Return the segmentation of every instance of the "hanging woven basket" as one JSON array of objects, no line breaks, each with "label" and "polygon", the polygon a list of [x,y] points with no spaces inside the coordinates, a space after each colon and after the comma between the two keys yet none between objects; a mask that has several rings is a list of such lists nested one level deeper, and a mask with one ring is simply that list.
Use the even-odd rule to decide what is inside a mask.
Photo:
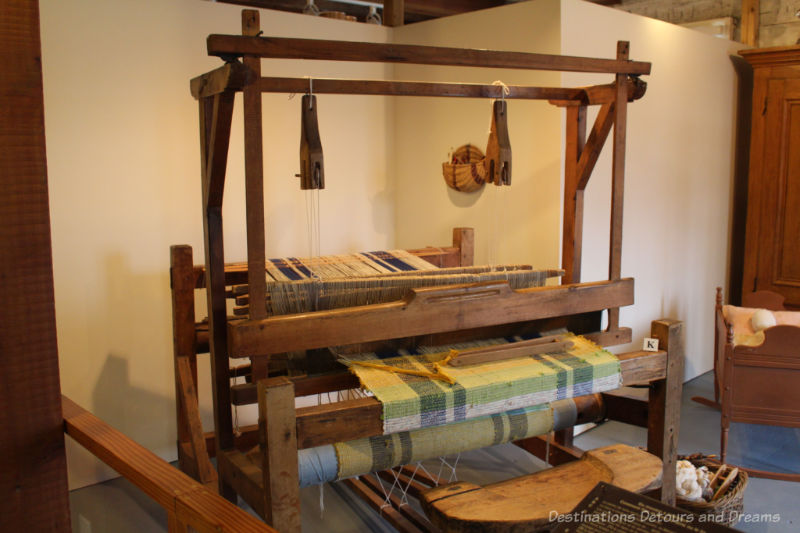
[{"label": "hanging woven basket", "polygon": [[448,186],[457,191],[466,192],[473,192],[478,190],[485,184],[487,175],[485,163],[484,162],[485,156],[481,150],[475,146],[468,144],[457,148],[452,154],[450,162],[442,164],[443,170],[443,177]]}]

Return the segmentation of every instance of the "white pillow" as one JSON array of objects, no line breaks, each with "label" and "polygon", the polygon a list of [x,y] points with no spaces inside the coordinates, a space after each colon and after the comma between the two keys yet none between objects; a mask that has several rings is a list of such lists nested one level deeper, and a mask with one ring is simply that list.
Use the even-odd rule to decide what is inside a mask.
[{"label": "white pillow", "polygon": [[758,332],[776,325],[776,319],[771,311],[764,309],[759,309],[754,312],[751,318],[751,323],[752,329],[756,332]]}]

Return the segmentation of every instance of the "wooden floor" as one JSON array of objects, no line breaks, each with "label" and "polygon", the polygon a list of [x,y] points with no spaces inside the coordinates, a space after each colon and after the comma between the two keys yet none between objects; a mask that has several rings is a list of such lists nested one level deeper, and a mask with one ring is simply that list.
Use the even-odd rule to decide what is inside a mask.
[{"label": "wooden floor", "polygon": [[[166,517],[160,509],[123,479],[108,482],[74,491],[70,495],[73,530],[77,533],[113,533],[166,532]],[[320,512],[320,487],[311,487],[301,491],[304,530],[312,532],[323,531],[334,533],[369,532],[394,532],[379,516],[351,494],[343,484],[330,484],[323,487],[324,511]],[[735,464],[742,463],[754,468],[800,472],[800,430],[738,424],[731,429],[730,461]],[[780,514],[780,521],[776,523],[739,523],[736,528],[748,532],[792,532],[800,529],[800,484],[751,478],[745,498],[745,514]],[[713,394],[713,387],[710,372],[684,385],[679,452],[684,453],[719,453],[719,412],[687,400],[692,396]],[[485,484],[528,473],[544,467],[543,463],[512,445],[504,445],[464,454],[460,458],[458,471],[460,479]],[[645,430],[614,422],[610,422],[579,436],[575,443],[582,448],[592,448],[619,442],[634,445],[643,445],[646,437]],[[439,469],[435,462],[428,462],[429,469]]]}]

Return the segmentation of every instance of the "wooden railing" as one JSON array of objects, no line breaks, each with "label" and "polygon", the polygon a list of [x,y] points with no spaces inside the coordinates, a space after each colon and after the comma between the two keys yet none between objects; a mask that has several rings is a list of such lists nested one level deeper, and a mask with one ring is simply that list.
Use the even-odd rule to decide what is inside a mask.
[{"label": "wooden railing", "polygon": [[65,433],[136,486],[167,511],[169,533],[208,532],[275,533],[275,530],[188,476],[81,407],[63,395],[62,406]]}]

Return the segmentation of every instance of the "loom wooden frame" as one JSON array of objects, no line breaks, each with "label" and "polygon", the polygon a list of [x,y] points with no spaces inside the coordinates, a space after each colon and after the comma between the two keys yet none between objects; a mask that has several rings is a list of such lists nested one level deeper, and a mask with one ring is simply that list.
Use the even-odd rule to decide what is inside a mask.
[{"label": "loom wooden frame", "polygon": [[[633,304],[633,280],[620,277],[626,110],[628,101],[643,96],[645,86],[637,76],[649,73],[650,64],[628,60],[628,43],[619,42],[615,60],[481,50],[261,37],[257,11],[242,11],[242,36],[209,36],[208,54],[222,57],[226,64],[191,81],[191,93],[199,100],[205,251],[205,283],[209,315],[207,340],[211,358],[215,432],[212,446],[192,422],[196,405],[193,357],[203,337],[183,310],[174,310],[182,325],[175,326],[177,388],[185,438],[179,440],[184,465],[202,476],[209,473],[210,463],[196,466],[204,445],[217,454],[220,490],[227,498],[238,492],[272,525],[282,531],[299,531],[296,449],[376,433],[380,406],[373,400],[358,400],[296,410],[292,407],[295,395],[346,389],[353,386],[353,378],[343,373],[318,377],[257,379],[267,373],[264,361],[277,352],[423,335],[445,337],[459,331],[486,331],[512,322],[567,325],[579,333],[592,334],[601,345],[629,343],[632,331],[619,325],[619,307]],[[499,283],[414,290],[401,302],[275,317],[266,317],[264,277],[265,262],[261,93],[275,91],[304,91],[308,79],[261,77],[261,58],[278,58],[365,61],[606,73],[614,75],[612,84],[574,88],[514,87],[506,98],[542,99],[567,109],[567,138],[562,266],[567,272],[564,286],[514,291]],[[682,373],[682,325],[672,321],[656,321],[652,334],[661,338],[666,351],[623,355],[625,378],[651,384],[649,405],[633,402],[634,410],[618,408],[625,400],[609,401],[600,418],[620,418],[649,427],[649,450],[664,458],[665,473],[674,470]],[[222,197],[234,95],[243,93],[244,110],[247,241],[250,317],[243,320],[228,320],[225,304],[227,274],[222,239]],[[581,233],[584,189],[613,124],[614,128],[609,264],[608,281],[580,284]],[[498,90],[494,86],[375,80],[314,80],[314,93],[463,97],[494,97]],[[235,394],[230,386],[229,358],[251,358],[250,372],[258,386],[261,463],[258,467],[237,449],[253,442],[234,438],[230,408],[233,399],[253,401],[253,388]],[[517,444],[542,456],[548,448],[554,461],[576,457],[568,436],[546,448],[538,437]],[[199,283],[196,269],[176,270],[173,262],[173,296],[177,278],[190,294]],[[586,136],[586,106],[602,106],[588,140]],[[664,476],[663,499],[674,502],[674,476]],[[608,310],[608,329],[600,331],[601,311]],[[495,311],[502,305],[505,317]]]},{"label": "loom wooden frame", "polygon": [[[197,480],[216,489],[217,473],[210,459],[216,455],[216,443],[213,432],[204,432],[199,411],[197,363],[198,354],[209,353],[209,322],[195,320],[195,290],[206,290],[206,270],[204,265],[195,265],[192,248],[187,245],[175,245],[170,248],[170,281],[172,297],[173,346],[178,437],[177,443],[179,468]],[[470,266],[473,261],[474,233],[471,228],[454,228],[452,245],[406,250],[410,253],[440,267]],[[235,405],[257,404],[255,381],[253,377],[253,365],[246,363],[230,370],[229,377],[244,377],[247,383],[229,387],[231,403]],[[355,389],[357,383],[347,375],[336,375],[294,380],[298,396],[310,395],[330,391],[341,383]],[[231,286],[247,283],[247,263],[228,263],[224,271],[226,295],[232,296]],[[247,449],[258,443],[257,426],[240,427],[241,434],[235,440],[236,449]],[[257,374],[268,371],[257,359],[255,365]]]}]

